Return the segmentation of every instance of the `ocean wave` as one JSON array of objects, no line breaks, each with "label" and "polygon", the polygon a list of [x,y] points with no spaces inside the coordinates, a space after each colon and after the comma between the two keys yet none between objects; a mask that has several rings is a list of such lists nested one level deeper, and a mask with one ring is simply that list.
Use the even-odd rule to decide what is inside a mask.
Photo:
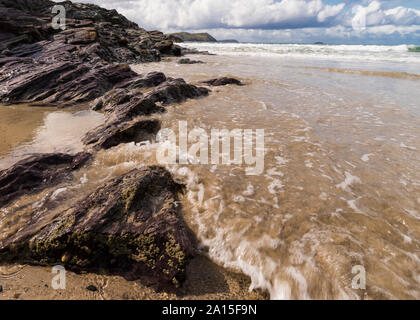
[{"label": "ocean wave", "polygon": [[420,48],[412,45],[385,46],[373,45],[319,45],[285,44],[265,44],[243,43],[238,44],[228,43],[183,43],[184,46],[196,48],[200,50],[205,50],[215,54],[223,55],[244,56],[283,57],[307,59],[307,58],[318,59],[324,59],[342,61],[384,61],[391,62],[420,63],[420,55],[416,54]]}]

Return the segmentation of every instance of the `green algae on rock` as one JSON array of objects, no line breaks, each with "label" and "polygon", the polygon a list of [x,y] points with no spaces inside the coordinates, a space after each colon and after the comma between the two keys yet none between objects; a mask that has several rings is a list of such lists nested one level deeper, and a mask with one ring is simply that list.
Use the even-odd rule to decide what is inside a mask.
[{"label": "green algae on rock", "polygon": [[31,222],[24,227],[16,234],[0,242],[0,262],[16,262],[39,265],[47,265],[64,264],[68,269],[76,271],[108,271],[113,274],[119,274],[130,280],[140,279],[145,284],[155,286],[158,290],[176,288],[185,280],[185,269],[193,254],[193,243],[189,231],[178,214],[178,194],[183,191],[183,186],[175,182],[169,172],[160,167],[149,167],[129,172],[123,176],[109,181],[88,196],[60,214],[58,218],[40,229],[36,226],[42,219],[41,211],[34,211]]}]

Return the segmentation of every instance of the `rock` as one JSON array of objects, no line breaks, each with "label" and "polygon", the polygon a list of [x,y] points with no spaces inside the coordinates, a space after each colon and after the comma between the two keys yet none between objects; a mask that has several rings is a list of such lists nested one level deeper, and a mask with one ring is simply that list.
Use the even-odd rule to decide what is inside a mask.
[{"label": "rock", "polygon": [[[188,99],[195,98],[208,95],[209,90],[205,88],[200,88],[190,84],[187,84],[184,80],[168,78],[163,73],[150,73],[145,76],[140,76],[134,80],[120,85],[120,88],[112,90],[92,103],[92,109],[98,111],[104,112],[108,117],[107,122],[91,131],[82,139],[83,143],[95,149],[108,149],[123,143],[148,141],[152,141],[161,128],[159,120],[153,119],[144,119],[144,116],[150,116],[151,114],[164,112],[165,108],[157,104],[180,103]],[[138,88],[151,86],[160,83],[157,87],[145,95]]]},{"label": "rock", "polygon": [[12,236],[0,242],[0,262],[14,263],[12,262],[46,265],[57,265],[66,253],[69,257],[65,265],[68,270],[79,271],[90,271],[107,270],[112,274],[122,275],[129,280],[141,279],[144,284],[153,285],[158,289],[173,289],[179,286],[185,278],[185,269],[193,254],[193,241],[190,233],[179,216],[178,195],[184,187],[175,182],[169,172],[160,167],[149,167],[132,171],[120,177],[108,181],[91,194],[62,212],[57,218],[47,225],[39,225],[43,218],[43,214],[35,210],[29,223]]},{"label": "rock", "polygon": [[90,286],[86,287],[87,290],[93,292],[94,292],[98,291],[97,287],[93,285],[88,285]]},{"label": "rock", "polygon": [[67,22],[65,30],[54,30],[51,26],[52,15],[51,8],[55,3],[48,0],[37,0],[33,3],[28,0],[0,0],[0,26],[0,58],[0,103],[26,103],[42,105],[55,105],[63,107],[96,99],[122,82],[127,83],[134,78],[139,79],[140,86],[147,83],[147,79],[141,79],[123,63],[136,63],[160,61],[162,54],[180,56],[181,48],[176,45],[163,33],[156,31],[147,32],[113,10],[106,10],[95,5],[77,4],[67,1],[62,4],[66,7]]},{"label": "rock", "polygon": [[168,78],[166,81],[158,86],[152,91],[145,96],[145,99],[149,99],[155,103],[159,102],[163,104],[178,103],[184,102],[188,99],[196,98],[208,95],[210,91],[209,89],[188,84],[182,79],[178,79]]},{"label": "rock", "polygon": [[67,37],[67,43],[75,45],[76,44],[90,44],[96,41],[98,36],[96,28],[92,27],[85,27],[87,28],[68,29],[65,31],[63,31],[63,34],[69,34],[69,37]]},{"label": "rock", "polygon": [[145,75],[140,75],[137,77],[128,80],[124,83],[116,87],[122,88],[135,89],[145,88],[149,88],[154,87],[159,85],[167,80],[166,76],[163,73],[159,72],[152,72]]},{"label": "rock", "polygon": [[117,122],[127,121],[137,116],[145,116],[157,113],[161,113],[165,111],[165,109],[155,104],[155,102],[150,99],[144,98],[143,94],[139,90],[135,89],[130,90],[119,88],[121,89],[116,89],[109,92],[101,98],[95,100],[91,108],[96,111],[101,111],[105,113],[109,116],[111,122]]},{"label": "rock", "polygon": [[200,82],[212,86],[223,86],[231,84],[241,86],[245,85],[240,81],[234,78],[222,77],[223,78],[218,78]]},{"label": "rock", "polygon": [[159,120],[153,119],[149,119],[147,120],[135,120],[127,122],[111,122],[97,128],[89,132],[83,139],[83,143],[92,147],[97,150],[100,149],[108,149],[123,143],[128,143],[133,142],[137,143],[145,141],[152,141],[161,128]]},{"label": "rock", "polygon": [[4,292],[3,291],[3,287],[4,286],[0,285],[0,293]]},{"label": "rock", "polygon": [[44,154],[32,156],[23,160],[6,170],[0,172],[0,207],[21,196],[31,194],[41,190],[58,184],[65,180],[72,179],[72,172],[82,167],[92,156],[87,153],[80,153],[74,156],[65,154]]},{"label": "rock", "polygon": [[98,23],[110,23],[113,25],[117,25],[123,28],[131,28],[135,29],[139,26],[135,23],[130,21],[122,15],[115,10],[108,10],[92,4],[73,3],[69,1],[65,1],[64,5],[66,9],[66,17],[77,20],[92,20]]},{"label": "rock", "polygon": [[87,65],[81,64],[77,65],[73,63],[65,61],[47,65],[42,65],[35,67],[30,63],[25,61],[12,64],[7,64],[0,70],[5,69],[14,73],[10,80],[8,79],[2,80],[5,84],[0,93],[0,100],[7,103],[33,103],[59,105],[60,107],[90,101],[102,95],[120,82],[138,76],[126,65],[112,65],[114,64],[99,65],[91,69]]},{"label": "rock", "polygon": [[173,42],[169,40],[164,40],[159,42],[154,45],[154,48],[160,51],[161,53],[166,55],[181,56],[181,48],[178,46],[173,44]]},{"label": "rock", "polygon": [[178,61],[178,64],[203,64],[204,62],[196,60],[192,60],[188,58],[183,58]]}]

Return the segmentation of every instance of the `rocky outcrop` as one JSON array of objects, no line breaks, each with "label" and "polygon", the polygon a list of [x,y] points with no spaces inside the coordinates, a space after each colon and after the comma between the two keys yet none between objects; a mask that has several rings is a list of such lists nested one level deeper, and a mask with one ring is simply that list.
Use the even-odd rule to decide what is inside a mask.
[{"label": "rocky outcrop", "polygon": [[[122,85],[122,87],[111,91],[94,102],[92,106],[94,110],[104,112],[108,117],[105,123],[89,132],[82,140],[85,144],[96,149],[107,149],[123,143],[133,142],[152,141],[160,129],[160,122],[155,119],[144,118],[144,116],[149,116],[155,113],[160,113],[165,111],[164,106],[174,103],[180,103],[190,99],[197,98],[208,95],[209,89],[188,84],[182,79],[166,78],[165,74],[157,73],[151,73],[145,76],[140,76],[135,80]],[[147,87],[152,84],[156,84],[164,80],[148,93],[144,94],[138,88]]]},{"label": "rocky outcrop", "polygon": [[198,98],[209,94],[210,90],[206,88],[202,87],[197,87],[193,85],[187,83],[182,79],[177,79],[169,78],[169,79],[155,88],[154,90],[147,94],[145,98],[149,99],[155,103],[159,102],[163,104],[180,103],[185,101],[188,99]]},{"label": "rocky outcrop", "polygon": [[32,156],[19,162],[12,167],[6,170],[0,172],[0,207],[1,207],[21,196],[38,192],[44,189],[58,184],[65,180],[73,179],[72,172],[83,166],[92,156],[87,153],[80,153],[74,156],[65,154],[45,154]]},{"label": "rocky outcrop", "polygon": [[152,72],[145,75],[140,75],[132,79],[129,79],[124,83],[117,87],[120,87],[118,88],[137,89],[145,89],[154,87],[159,85],[167,80],[166,76],[163,73],[159,72]]},{"label": "rocky outcrop", "polygon": [[206,84],[212,86],[223,86],[232,84],[234,85],[243,86],[244,84],[240,81],[236,79],[232,78],[224,77],[220,77],[222,78],[219,78],[203,81],[200,83]]},{"label": "rocky outcrop", "polygon": [[141,119],[134,119],[136,120],[125,122],[109,122],[89,132],[83,139],[83,143],[92,147],[97,150],[100,149],[108,149],[123,143],[128,143],[133,142],[137,143],[145,141],[152,141],[160,130],[160,121],[153,119],[149,119],[145,120]]},{"label": "rocky outcrop", "polygon": [[197,60],[192,60],[188,58],[183,58],[178,61],[178,64],[203,64],[204,62]]},{"label": "rocky outcrop", "polygon": [[181,49],[159,31],[148,32],[129,21],[114,10],[106,10],[94,5],[74,4],[68,1],[62,4],[67,8],[66,30],[54,30],[51,25],[52,18],[51,9],[55,3],[47,0],[28,1],[24,0],[11,1],[7,0],[0,0],[0,103],[23,103],[64,106],[92,100],[99,97],[122,82],[126,82],[139,76],[131,71],[125,63],[135,63],[159,61],[162,55],[181,56]]},{"label": "rocky outcrop", "polygon": [[185,277],[185,268],[192,255],[193,245],[189,232],[179,216],[178,195],[184,188],[175,182],[170,174],[162,167],[151,167],[138,170],[134,170],[123,176],[109,181],[94,192],[61,213],[55,220],[44,226],[42,211],[34,211],[30,223],[13,235],[0,241],[0,262],[15,262],[31,264],[49,265],[64,264],[67,269],[78,271],[85,270],[92,271],[105,270],[125,277],[130,280],[141,279],[146,285],[154,285],[159,289],[172,289],[178,287]]},{"label": "rocky outcrop", "polygon": [[136,77],[136,75],[127,65],[115,64],[97,64],[94,68],[84,64],[75,64],[70,61],[62,61],[52,64],[46,64],[35,68],[32,61],[24,60],[17,60],[5,64],[1,69],[5,69],[10,73],[0,77],[0,83],[5,83],[5,85],[0,91],[0,96],[5,103],[13,103],[22,102],[45,105],[55,105],[63,107],[90,101],[102,95],[120,82],[127,79]]}]

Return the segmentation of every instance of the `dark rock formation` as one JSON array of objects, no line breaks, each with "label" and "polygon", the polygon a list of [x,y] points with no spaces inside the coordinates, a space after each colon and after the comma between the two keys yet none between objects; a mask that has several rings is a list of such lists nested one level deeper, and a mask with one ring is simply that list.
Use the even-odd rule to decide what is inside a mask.
[{"label": "dark rock formation", "polygon": [[94,5],[74,4],[69,1],[61,3],[67,8],[66,30],[54,30],[51,25],[53,15],[50,8],[57,3],[46,0],[31,1],[27,0],[0,0],[0,103],[16,103],[49,104],[65,106],[95,99],[122,82],[138,77],[126,64],[120,65],[112,63],[134,63],[159,61],[162,55],[181,56],[181,48],[177,46],[162,33],[157,31],[148,32],[129,21],[114,10],[106,10]]},{"label": "dark rock formation", "polygon": [[170,78],[163,83],[158,86],[152,91],[145,96],[146,99],[149,99],[154,102],[159,102],[163,104],[180,103],[185,101],[188,99],[196,98],[208,95],[210,91],[209,89],[188,84],[182,79],[174,79]]},{"label": "dark rock formation", "polygon": [[167,80],[166,76],[162,73],[160,72],[152,72],[145,75],[140,75],[132,79],[131,78],[126,81],[126,82],[118,86],[119,88],[138,89],[147,88],[151,88],[159,85]]},{"label": "dark rock formation", "polygon": [[109,115],[113,122],[129,120],[136,116],[143,115],[150,115],[154,113],[164,112],[164,108],[158,106],[152,101],[144,98],[143,93],[136,89],[124,89],[121,88],[112,90],[102,97],[94,101],[92,105],[93,110],[97,111],[101,111]]},{"label": "dark rock formation", "polygon": [[179,46],[175,46],[171,40],[164,40],[159,42],[154,45],[154,48],[163,54],[167,55],[180,56],[181,56],[181,49]]},{"label": "dark rock formation", "polygon": [[91,131],[83,138],[83,142],[87,145],[89,145],[95,149],[108,149],[123,143],[135,142],[136,143],[144,141],[152,141],[161,128],[159,120],[153,119],[148,119],[146,120],[139,119],[127,122],[113,122],[107,123]]},{"label": "dark rock formation", "polygon": [[[197,98],[208,95],[211,90],[201,87],[197,87],[187,83],[182,79],[178,79],[166,78],[163,74],[157,73],[152,73],[127,83],[121,87],[135,88],[133,89],[118,88],[111,91],[94,102],[92,108],[97,111],[102,111],[108,115],[107,121],[102,125],[89,132],[82,140],[85,144],[97,149],[103,148],[106,149],[116,146],[122,143],[134,142],[151,141],[160,129],[160,121],[153,119],[145,119],[138,116],[147,116],[165,111],[164,107],[159,104],[166,105],[173,103],[180,103],[193,98]],[[143,95],[138,88],[164,81],[147,94]]]},{"label": "dark rock formation", "polygon": [[178,61],[178,64],[203,64],[204,62],[197,60],[192,60],[188,58],[183,58]]},{"label": "dark rock formation", "polygon": [[57,105],[61,107],[90,101],[102,95],[120,82],[127,79],[136,77],[136,74],[127,65],[99,64],[94,67],[82,64],[75,64],[65,61],[52,64],[47,64],[36,67],[31,63],[24,61],[7,63],[3,68],[10,72],[9,78],[5,73],[5,78],[1,77],[0,83],[7,83],[0,92],[0,97],[3,97],[3,102],[7,103],[26,102],[34,104],[46,104]]},{"label": "dark rock formation", "polygon": [[145,284],[154,285],[159,289],[167,289],[178,287],[185,277],[185,268],[192,255],[193,245],[189,232],[180,218],[177,206],[178,194],[184,188],[173,180],[171,174],[161,167],[150,167],[139,170],[134,170],[123,176],[109,181],[88,196],[60,214],[57,219],[46,225],[39,225],[43,217],[37,212],[33,213],[31,221],[14,235],[0,242],[0,262],[14,262],[47,265],[63,264],[69,269],[76,271],[87,270],[91,271],[104,270],[124,276],[130,280],[141,279]]},{"label": "dark rock formation", "polygon": [[222,78],[210,79],[212,80],[202,81],[201,83],[210,85],[211,86],[223,86],[232,84],[240,86],[244,85],[243,84],[242,82],[236,79],[232,78],[224,77],[220,77]]},{"label": "dark rock formation", "polygon": [[45,154],[32,156],[19,162],[12,167],[6,170],[0,172],[0,208],[13,200],[23,195],[32,194],[48,187],[54,186],[67,179],[72,179],[72,172],[80,168],[90,159],[91,155],[87,153],[80,153],[74,156],[65,154]]}]

